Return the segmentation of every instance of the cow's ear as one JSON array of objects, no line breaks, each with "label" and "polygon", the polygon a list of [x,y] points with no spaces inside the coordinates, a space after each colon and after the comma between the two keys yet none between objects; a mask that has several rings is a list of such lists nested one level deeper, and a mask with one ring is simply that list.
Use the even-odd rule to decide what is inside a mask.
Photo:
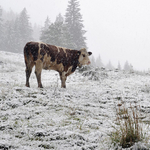
[{"label": "cow's ear", "polygon": [[88,52],[89,56],[92,55],[92,52]]},{"label": "cow's ear", "polygon": [[79,51],[76,53],[79,55],[82,53]]}]

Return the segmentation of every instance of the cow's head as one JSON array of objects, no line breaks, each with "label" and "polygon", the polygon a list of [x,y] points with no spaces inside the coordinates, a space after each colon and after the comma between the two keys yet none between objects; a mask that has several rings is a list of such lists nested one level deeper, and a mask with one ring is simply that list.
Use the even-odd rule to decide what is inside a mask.
[{"label": "cow's head", "polygon": [[84,48],[85,49],[82,49],[78,51],[79,55],[79,67],[81,67],[83,65],[89,65],[91,63],[89,57],[92,53],[93,52],[86,52],[88,51]]}]

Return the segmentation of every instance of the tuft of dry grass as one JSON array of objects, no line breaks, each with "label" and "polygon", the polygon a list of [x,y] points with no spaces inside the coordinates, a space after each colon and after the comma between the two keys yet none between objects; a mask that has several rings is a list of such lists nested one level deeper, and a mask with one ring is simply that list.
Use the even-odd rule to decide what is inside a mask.
[{"label": "tuft of dry grass", "polygon": [[138,106],[133,107],[131,106],[128,108],[127,109],[124,105],[123,108],[118,107],[117,109],[116,124],[119,126],[117,127],[118,128],[114,127],[114,132],[112,132],[111,136],[111,140],[114,145],[118,144],[116,145],[122,146],[122,148],[127,148],[133,146],[135,142],[142,141],[144,137],[143,130],[139,120]]}]

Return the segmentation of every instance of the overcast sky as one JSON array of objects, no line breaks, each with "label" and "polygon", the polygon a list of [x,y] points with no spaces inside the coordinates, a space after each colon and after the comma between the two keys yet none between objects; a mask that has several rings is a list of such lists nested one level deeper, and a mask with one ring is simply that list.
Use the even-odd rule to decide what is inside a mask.
[{"label": "overcast sky", "polygon": [[[79,0],[80,3],[81,13],[83,17],[86,32],[88,50],[93,52],[94,56],[96,57],[100,54],[102,61],[106,64],[110,60],[115,67],[119,60],[122,66],[123,66],[126,60],[133,65],[134,68],[142,70],[150,68],[150,0],[88,0]],[[64,16],[68,4],[68,0],[0,0],[0,4],[3,9],[7,10],[11,9],[15,12],[19,13],[26,7],[31,22],[33,23],[35,22],[42,25],[48,15],[52,23],[60,12]]]}]

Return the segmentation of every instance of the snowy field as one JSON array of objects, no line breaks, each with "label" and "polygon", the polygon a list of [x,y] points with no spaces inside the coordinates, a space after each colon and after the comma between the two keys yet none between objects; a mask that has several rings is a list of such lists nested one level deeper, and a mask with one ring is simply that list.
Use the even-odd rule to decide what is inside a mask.
[{"label": "snowy field", "polygon": [[85,76],[77,70],[76,72],[68,77],[66,85],[68,87],[65,89],[60,88],[60,80],[56,71],[42,71],[42,75],[43,89],[37,88],[37,83],[33,69],[30,80],[31,88],[25,87],[25,68],[23,55],[0,51],[0,149],[25,150],[42,150],[46,149],[63,150],[106,150],[115,149],[112,145],[110,139],[111,132],[115,129],[111,126],[115,126],[116,114],[116,108],[120,105],[125,105],[128,107],[131,105],[136,106],[134,105],[141,106],[139,110],[141,119],[141,123],[148,139],[147,142],[143,141],[134,145],[132,149],[137,149],[137,147],[145,149],[150,149],[150,74],[125,73],[122,71],[117,72],[113,71],[103,71],[101,70],[97,71],[97,81],[91,80],[90,75]]}]

